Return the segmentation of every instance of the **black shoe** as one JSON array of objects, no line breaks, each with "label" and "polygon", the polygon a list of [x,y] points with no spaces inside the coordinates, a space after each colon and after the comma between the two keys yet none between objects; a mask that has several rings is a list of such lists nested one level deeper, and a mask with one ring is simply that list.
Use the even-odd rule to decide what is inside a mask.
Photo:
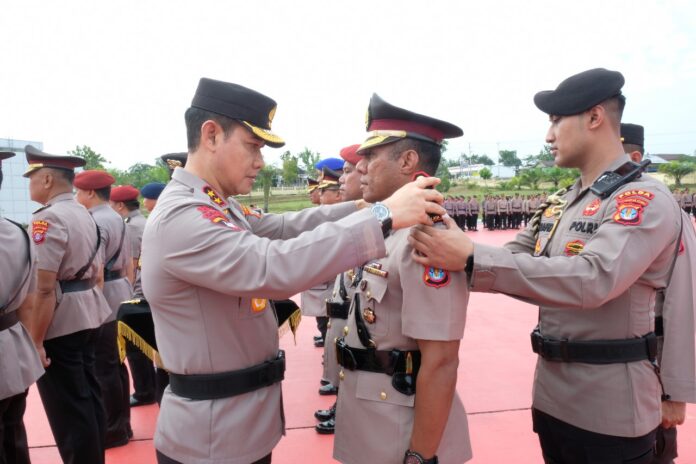
[{"label": "black shoe", "polygon": [[318,423],[315,427],[316,432],[320,434],[334,434],[335,430],[335,420],[336,419],[332,418],[326,421]]},{"label": "black shoe", "polygon": [[333,384],[329,383],[319,388],[319,394],[324,396],[333,395],[337,395],[338,391],[338,387],[334,386]]},{"label": "black shoe", "polygon": [[323,337],[320,335],[315,335],[314,337],[313,335],[313,339],[316,343],[316,341],[323,340]]},{"label": "black shoe", "polygon": [[331,382],[328,380],[323,378],[320,380],[320,384],[323,386],[328,384]]},{"label": "black shoe", "polygon": [[136,399],[132,394],[130,397],[130,405],[131,407],[135,407],[153,404],[155,403],[155,400],[153,399],[145,401],[146,400],[140,400]]},{"label": "black shoe", "polygon": [[321,422],[328,421],[326,420],[332,419],[335,417],[336,407],[336,403],[334,403],[334,404],[330,409],[318,410],[314,413],[315,418]]},{"label": "black shoe", "polygon": [[111,438],[111,439],[108,438],[106,439],[104,448],[107,449],[123,446],[127,445],[129,443],[129,439],[127,435],[124,437],[115,439]]},{"label": "black shoe", "polygon": [[314,342],[314,346],[317,347],[324,347],[324,339],[322,338],[318,339],[320,340],[315,340]]}]

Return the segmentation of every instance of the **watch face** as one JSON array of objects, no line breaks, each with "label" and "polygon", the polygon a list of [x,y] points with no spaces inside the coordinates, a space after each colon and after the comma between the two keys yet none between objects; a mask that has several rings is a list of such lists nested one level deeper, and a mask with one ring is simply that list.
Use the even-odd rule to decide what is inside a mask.
[{"label": "watch face", "polygon": [[389,209],[381,203],[376,203],[378,204],[373,205],[371,209],[371,210],[373,214],[378,220],[383,221],[389,217]]}]

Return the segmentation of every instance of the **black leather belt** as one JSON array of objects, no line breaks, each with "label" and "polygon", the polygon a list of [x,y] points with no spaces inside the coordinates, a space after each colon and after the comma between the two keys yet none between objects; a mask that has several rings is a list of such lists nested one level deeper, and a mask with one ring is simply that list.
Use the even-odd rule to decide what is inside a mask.
[{"label": "black leather belt", "polygon": [[328,301],[327,300],[326,305],[327,314],[329,318],[347,319],[349,311],[349,302],[340,303]]},{"label": "black leather belt", "polygon": [[90,279],[86,279],[82,280],[78,280],[58,281],[62,292],[65,293],[79,292],[89,290],[95,286],[95,282]]},{"label": "black leather belt", "polygon": [[13,326],[19,322],[16,311],[12,311],[5,314],[0,315],[0,331],[5,330]]},{"label": "black leather belt", "polygon": [[105,282],[112,281],[120,279],[124,277],[121,270],[115,271],[106,271],[105,269],[104,274],[104,280]]},{"label": "black leather belt", "polygon": [[659,336],[664,336],[664,326],[663,317],[661,316],[656,316],[655,319],[655,332],[656,336],[661,337]]},{"label": "black leather belt", "polygon": [[211,374],[200,374],[186,375],[171,373],[169,375],[171,391],[179,396],[195,400],[210,400],[236,396],[270,386],[283,380],[285,368],[285,356],[284,351],[280,350],[276,359],[251,367],[234,371]]},{"label": "black leather belt", "polygon": [[[356,348],[348,346],[342,338],[336,341],[336,351],[338,364],[350,370],[360,370],[379,373],[383,373],[391,376],[397,373],[411,373],[416,374],[420,367],[421,355],[420,351],[403,351],[399,350],[383,351]],[[407,366],[409,354],[411,358],[411,366]]]},{"label": "black leather belt", "polygon": [[541,334],[537,328],[531,334],[532,350],[547,361],[570,362],[577,362],[593,364],[607,364],[633,362],[646,360],[654,362],[657,351],[657,339],[655,333],[651,332],[639,338],[612,340],[571,341],[546,338]]}]

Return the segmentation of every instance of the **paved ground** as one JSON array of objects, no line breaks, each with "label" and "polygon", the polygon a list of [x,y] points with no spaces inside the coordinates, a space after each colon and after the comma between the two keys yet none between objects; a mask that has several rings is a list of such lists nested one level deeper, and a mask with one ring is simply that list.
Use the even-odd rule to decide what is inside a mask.
[{"label": "paved ground", "polygon": [[[536,308],[500,295],[474,294],[470,299],[466,332],[461,346],[458,390],[468,411],[474,454],[473,464],[515,463],[520,464],[542,463],[536,438],[531,429],[530,407],[531,401],[531,388],[535,359],[529,346],[529,333],[536,323]],[[295,345],[291,335],[286,335],[281,342],[288,359],[284,392],[288,433],[274,451],[274,464],[325,464],[337,462],[331,458],[333,438],[315,434],[313,411],[331,406],[333,398],[320,397],[316,392],[321,374],[321,350],[314,348],[311,339],[315,332],[314,319],[305,319],[300,328]],[[134,440],[126,446],[107,451],[107,464],[155,464],[152,440],[158,409],[154,405],[133,409]],[[60,460],[37,393],[32,388],[26,417],[33,464],[57,464]],[[690,405],[686,424],[680,428],[680,454],[677,464],[696,464],[696,408]],[[501,244],[515,236],[512,231],[480,232],[470,234],[483,243]]]}]

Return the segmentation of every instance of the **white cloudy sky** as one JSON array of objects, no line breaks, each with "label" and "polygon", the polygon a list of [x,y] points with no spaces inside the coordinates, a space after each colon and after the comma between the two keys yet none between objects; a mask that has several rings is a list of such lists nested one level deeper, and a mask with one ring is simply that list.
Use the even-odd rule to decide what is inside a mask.
[{"label": "white cloudy sky", "polygon": [[[694,153],[696,149],[696,3],[687,1],[464,1],[218,1],[10,1],[0,0],[0,137],[43,141],[46,152],[61,153],[86,143],[122,169],[138,161],[151,162],[162,153],[185,150],[184,110],[188,107],[199,78],[203,76],[244,84],[275,98],[279,104],[273,128],[288,141],[287,148],[295,152],[306,146],[326,156],[336,155],[340,148],[363,139],[365,109],[373,91],[394,104],[459,124],[466,135],[450,143],[449,157],[463,151],[493,155],[500,149],[516,149],[521,156],[540,151],[548,119],[532,105],[534,92],[555,87],[565,77],[588,68],[603,67],[623,71],[627,82],[624,91],[628,99],[624,120],[646,125],[646,149],[653,153]],[[265,149],[267,160],[274,161],[282,150]]]}]

